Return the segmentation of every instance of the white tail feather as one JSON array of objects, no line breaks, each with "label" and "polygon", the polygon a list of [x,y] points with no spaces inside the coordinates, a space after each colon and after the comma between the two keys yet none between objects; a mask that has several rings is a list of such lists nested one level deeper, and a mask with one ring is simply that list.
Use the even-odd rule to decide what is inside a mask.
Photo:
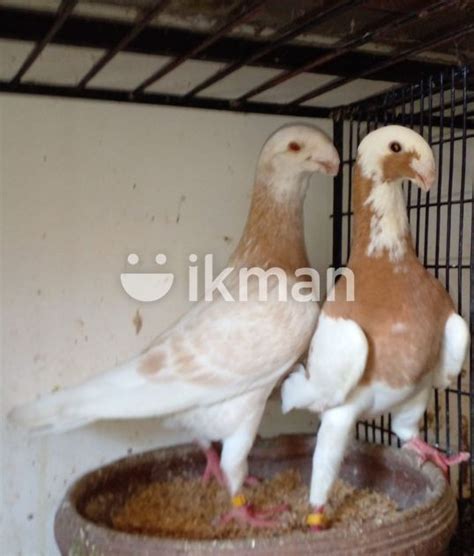
[{"label": "white tail feather", "polygon": [[[92,378],[81,385],[51,394],[43,398],[12,410],[8,416],[11,420],[29,429],[35,434],[61,433],[102,419],[124,419],[158,417],[184,411],[202,403],[208,404],[223,398],[227,392],[221,389],[211,391],[207,388],[182,380],[173,373],[166,370],[161,371],[154,380],[150,380],[137,372],[139,359],[135,358],[121,366]],[[230,388],[230,394],[235,392]]]},{"label": "white tail feather", "polygon": [[8,416],[10,420],[30,430],[34,434],[38,435],[63,432],[77,428],[87,424],[95,420],[92,416],[88,417],[80,414],[82,392],[81,388],[77,388],[51,394],[41,399],[13,409]]},{"label": "white tail feather", "polygon": [[45,396],[40,399],[15,408],[9,413],[8,418],[13,422],[29,430],[35,435],[66,432],[101,419],[101,408],[108,397],[113,396],[113,379],[115,375],[119,378],[125,374],[133,372],[136,367],[136,359],[131,361],[113,370],[101,374],[76,387],[68,388]]}]

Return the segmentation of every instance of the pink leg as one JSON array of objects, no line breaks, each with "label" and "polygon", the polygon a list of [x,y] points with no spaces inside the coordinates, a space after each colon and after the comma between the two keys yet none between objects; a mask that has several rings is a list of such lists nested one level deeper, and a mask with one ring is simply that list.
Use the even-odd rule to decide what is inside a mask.
[{"label": "pink leg", "polygon": [[[200,445],[206,457],[206,467],[202,477],[202,482],[207,485],[213,477],[221,487],[226,487],[226,481],[220,466],[220,459],[216,450],[211,446],[207,448]],[[256,477],[248,475],[244,482],[245,486],[254,487],[259,485],[261,481]]]},{"label": "pink leg", "polygon": [[261,480],[257,477],[250,475],[248,475],[245,480],[244,482],[245,486],[251,487],[255,487],[259,485],[261,482]]},{"label": "pink leg", "polygon": [[446,456],[440,451],[418,438],[414,438],[405,444],[405,447],[414,451],[421,457],[422,462],[430,461],[440,468],[445,476],[448,477],[449,467],[470,460],[470,454],[466,452],[461,452],[453,456]]},{"label": "pink leg", "polygon": [[[233,498],[233,509],[220,518],[220,524],[224,525],[234,520],[242,524],[246,524],[255,527],[272,527],[280,525],[277,521],[272,521],[270,518],[289,509],[288,504],[282,504],[278,506],[258,511],[250,504],[246,502],[244,496],[238,496]],[[220,459],[218,454],[212,446],[207,447],[200,445],[206,456],[206,467],[202,479],[203,483],[206,484],[214,477],[220,486],[226,487],[226,480],[220,465]],[[259,479],[249,475],[245,480],[246,486],[255,486],[261,483]]]},{"label": "pink leg", "polygon": [[218,454],[214,448],[211,446],[204,450],[206,457],[206,467],[204,473],[202,477],[202,483],[207,484],[213,477],[221,487],[226,487],[226,482],[222,470],[220,466],[220,459]]},{"label": "pink leg", "polygon": [[248,525],[252,527],[275,527],[279,525],[279,522],[271,519],[273,517],[288,510],[289,508],[287,504],[282,504],[278,506],[258,511],[249,503],[246,503],[240,506],[235,506],[227,513],[220,518],[220,525],[225,525],[232,521],[236,521],[243,525]]}]

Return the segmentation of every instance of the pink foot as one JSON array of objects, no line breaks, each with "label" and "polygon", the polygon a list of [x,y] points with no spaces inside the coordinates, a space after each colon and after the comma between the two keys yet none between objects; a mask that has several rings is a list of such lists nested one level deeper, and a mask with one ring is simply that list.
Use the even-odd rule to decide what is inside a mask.
[{"label": "pink foot", "polygon": [[236,521],[243,525],[248,525],[252,527],[275,527],[279,525],[279,521],[270,519],[273,517],[288,510],[289,508],[287,504],[282,504],[278,506],[258,511],[250,504],[247,503],[239,507],[235,507],[220,518],[220,526],[225,525],[232,521]]},{"label": "pink foot", "polygon": [[245,486],[254,487],[258,486],[261,482],[261,480],[254,476],[250,475],[248,476],[247,476],[244,482]]},{"label": "pink foot", "polygon": [[202,483],[207,484],[213,477],[220,486],[225,487],[226,483],[222,470],[220,466],[220,459],[218,454],[212,446],[204,451],[206,458],[206,467],[204,473],[202,477]]},{"label": "pink foot", "polygon": [[446,456],[440,451],[418,438],[414,438],[405,444],[405,447],[414,451],[419,455],[423,463],[427,461],[430,461],[440,468],[445,476],[448,477],[449,467],[470,460],[470,454],[466,452],[461,452],[458,454],[451,456]]}]

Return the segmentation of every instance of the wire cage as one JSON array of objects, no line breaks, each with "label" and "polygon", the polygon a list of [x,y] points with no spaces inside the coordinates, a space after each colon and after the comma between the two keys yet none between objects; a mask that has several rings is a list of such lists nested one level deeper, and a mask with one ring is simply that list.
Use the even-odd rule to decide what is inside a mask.
[{"label": "wire cage", "polygon": [[[403,184],[412,236],[417,254],[423,263],[446,287],[455,302],[457,309],[470,324],[471,337],[474,329],[474,304],[472,297],[474,286],[473,196],[472,145],[474,134],[468,123],[468,117],[472,110],[474,97],[468,90],[469,68],[463,67],[422,78],[419,83],[399,88],[341,109],[334,116],[334,139],[343,159],[343,170],[335,180],[333,219],[333,262],[336,268],[347,261],[350,251],[352,214],[351,209],[352,170],[355,160],[357,146],[365,133],[384,125],[394,123],[410,127],[424,136],[433,147],[437,161],[438,175],[436,188],[424,195],[409,182]],[[471,343],[469,362],[454,386],[444,391],[435,390],[428,409],[424,416],[423,431],[424,439],[447,453],[469,450],[474,444],[473,416],[474,412],[474,347]],[[470,464],[464,464],[452,473],[451,480],[458,496],[461,514],[460,527],[455,553],[472,541],[472,522],[473,462],[471,458]],[[358,422],[356,432],[357,438],[370,442],[401,445],[391,429],[391,418],[389,414],[368,422]]]},{"label": "wire cage", "polygon": [[[420,53],[445,46],[474,32],[472,15],[445,26],[443,19],[448,8],[452,16],[454,0],[435,0],[409,8],[383,13],[363,28],[323,47],[295,41],[309,31],[343,16],[349,20],[351,11],[365,8],[362,0],[308,3],[309,8],[276,28],[265,38],[246,38],[233,33],[238,26],[258,18],[271,2],[264,0],[231,2],[228,12],[206,33],[157,25],[156,20],[170,5],[170,0],[144,1],[135,21],[110,21],[76,13],[86,2],[61,0],[56,11],[44,11],[12,6],[0,7],[0,38],[35,43],[26,57],[10,77],[0,79],[0,92],[198,108],[248,113],[271,114],[333,119],[334,141],[343,161],[342,170],[334,180],[333,225],[333,266],[340,267],[348,260],[351,237],[351,183],[357,145],[367,132],[385,124],[397,123],[411,127],[422,134],[434,148],[438,163],[437,187],[425,196],[409,183],[404,184],[410,223],[416,250],[423,264],[443,282],[451,294],[459,311],[470,323],[471,337],[474,331],[474,304],[473,177],[472,142],[474,138],[474,97],[472,76],[468,67],[456,67],[447,71],[445,65],[428,58],[418,59]],[[444,392],[435,391],[423,425],[425,439],[447,452],[472,449],[474,442],[474,348],[471,344],[469,363],[455,386]],[[75,83],[63,84],[51,81],[29,79],[29,72],[51,44],[71,47],[100,49],[102,53]],[[99,87],[94,80],[115,57],[126,52],[167,57],[168,61],[143,80],[128,88]],[[453,473],[451,479],[460,501],[461,525],[452,553],[472,553],[468,543],[474,536],[471,528],[473,509],[470,499],[474,488],[473,460]],[[362,78],[397,83],[410,83],[337,109],[317,102],[320,97]],[[219,62],[222,67],[187,90],[168,93],[153,92],[150,87],[190,60]],[[234,98],[210,96],[207,89],[248,66],[277,70],[277,74]],[[259,101],[258,96],[298,76],[310,73],[333,75],[332,79],[286,102]],[[399,442],[391,430],[390,415],[358,424],[356,434],[361,440],[391,444]],[[370,54],[362,48],[409,25],[418,26],[417,39],[408,46]],[[433,16],[442,26],[425,34],[423,28]]]}]

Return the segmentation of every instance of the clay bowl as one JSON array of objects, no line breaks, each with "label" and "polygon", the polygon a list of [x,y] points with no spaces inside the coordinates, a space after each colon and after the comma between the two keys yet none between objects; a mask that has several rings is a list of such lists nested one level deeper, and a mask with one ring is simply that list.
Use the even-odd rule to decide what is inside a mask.
[{"label": "clay bowl", "polygon": [[[339,528],[316,533],[298,531],[278,536],[223,540],[194,541],[129,534],[113,530],[110,525],[111,511],[124,501],[131,484],[142,484],[172,475],[203,473],[204,457],[193,445],[157,450],[123,459],[87,474],[74,483],[67,493],[57,513],[55,523],[55,536],[62,555],[123,556],[183,554],[213,554],[220,551],[238,554],[281,554],[382,555],[433,555],[444,554],[457,523],[457,508],[453,493],[439,470],[428,462],[421,469],[415,456],[410,452],[394,448],[355,443],[348,451],[340,473],[342,478],[357,487],[368,488],[388,494],[404,512],[398,512],[393,521],[378,526],[374,523],[366,523],[356,532]],[[250,472],[262,477],[269,477],[280,471],[292,467],[298,469],[305,480],[309,480],[315,438],[298,435],[291,435],[258,441],[249,458]],[[88,500],[100,494],[103,501],[101,514],[94,523],[84,517],[84,509]]]}]

